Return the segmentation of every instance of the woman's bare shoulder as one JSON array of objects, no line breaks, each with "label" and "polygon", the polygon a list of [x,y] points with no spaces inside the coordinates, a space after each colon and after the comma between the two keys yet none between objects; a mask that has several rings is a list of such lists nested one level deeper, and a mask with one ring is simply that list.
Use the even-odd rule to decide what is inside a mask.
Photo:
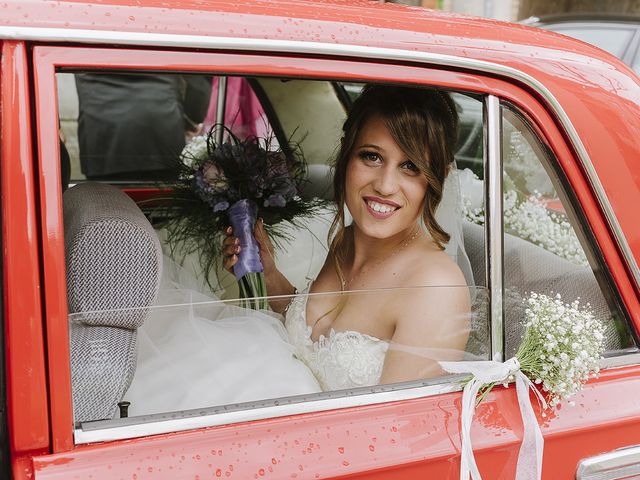
[{"label": "woman's bare shoulder", "polygon": [[443,250],[435,250],[428,247],[414,253],[409,274],[404,278],[408,286],[466,286],[466,282],[463,273],[455,261]]},{"label": "woman's bare shoulder", "polygon": [[400,289],[393,300],[388,303],[394,322],[394,333],[392,341],[402,345],[425,346],[449,349],[460,351],[464,350],[469,330],[470,295],[463,275],[457,264],[444,251],[432,250],[428,252],[422,252],[420,259],[415,259],[411,267],[411,274],[406,277],[406,287],[423,287]]}]

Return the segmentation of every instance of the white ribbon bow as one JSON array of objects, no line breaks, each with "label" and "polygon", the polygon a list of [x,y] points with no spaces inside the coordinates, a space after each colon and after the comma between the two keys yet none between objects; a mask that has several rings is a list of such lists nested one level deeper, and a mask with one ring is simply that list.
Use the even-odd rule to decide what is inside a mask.
[{"label": "white ribbon bow", "polygon": [[455,374],[472,374],[472,379],[464,386],[462,401],[461,426],[461,439],[462,437],[460,480],[468,480],[470,475],[473,480],[482,480],[477,467],[471,443],[470,430],[475,410],[477,394],[484,385],[509,381],[511,376],[515,377],[518,402],[521,412],[524,430],[522,442],[518,458],[516,474],[516,480],[540,480],[541,476],[544,440],[534,413],[529,396],[529,389],[533,390],[546,409],[546,402],[529,378],[521,371],[519,361],[514,357],[505,362],[485,361],[439,362],[440,366],[447,372]]}]

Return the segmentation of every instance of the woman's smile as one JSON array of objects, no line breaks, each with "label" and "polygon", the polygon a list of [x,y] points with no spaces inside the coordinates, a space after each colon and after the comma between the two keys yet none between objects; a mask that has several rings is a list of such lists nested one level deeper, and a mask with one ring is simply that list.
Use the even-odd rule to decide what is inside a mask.
[{"label": "woman's smile", "polygon": [[384,219],[388,218],[394,214],[401,207],[396,203],[388,200],[384,200],[374,196],[366,196],[362,199],[365,203],[370,214],[376,218]]}]

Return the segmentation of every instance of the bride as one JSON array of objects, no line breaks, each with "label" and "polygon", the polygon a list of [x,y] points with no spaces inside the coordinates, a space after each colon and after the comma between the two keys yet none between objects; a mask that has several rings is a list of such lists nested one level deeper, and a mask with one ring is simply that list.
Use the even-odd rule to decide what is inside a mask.
[{"label": "bride", "polygon": [[[354,103],[346,121],[334,172],[334,195],[338,212],[331,227],[329,252],[318,276],[300,296],[293,286],[277,268],[272,247],[259,220],[255,227],[269,295],[272,312],[257,312],[219,304],[206,313],[192,311],[186,320],[178,321],[170,314],[148,320],[141,329],[137,372],[125,399],[131,402],[131,415],[171,411],[292,395],[422,379],[442,374],[437,361],[461,359],[469,334],[470,297],[464,275],[454,260],[444,250],[450,236],[435,219],[447,175],[451,168],[457,133],[455,106],[449,95],[439,90],[373,85],[367,87]],[[231,272],[240,252],[239,242],[229,227],[224,244],[224,267]],[[347,226],[345,207],[353,220]]]}]

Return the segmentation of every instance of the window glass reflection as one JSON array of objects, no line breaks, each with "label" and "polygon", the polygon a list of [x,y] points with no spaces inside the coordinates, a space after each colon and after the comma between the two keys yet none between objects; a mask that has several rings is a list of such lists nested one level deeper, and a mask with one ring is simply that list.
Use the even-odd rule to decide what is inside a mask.
[{"label": "window glass reflection", "polygon": [[[313,295],[301,294],[287,299],[291,304],[284,317],[269,311],[257,311],[241,307],[238,301],[211,301],[209,296],[164,283],[158,303],[167,303],[147,308],[75,313],[70,316],[74,405],[76,422],[120,417],[118,402],[129,402],[128,416],[171,412],[373,386],[383,383],[396,361],[412,367],[401,381],[420,381],[445,375],[436,362],[487,358],[488,327],[486,323],[487,294],[482,288],[450,287],[430,287]],[[429,342],[402,344],[356,331],[335,330],[314,340],[306,317],[313,308],[310,304],[354,305],[376,311],[390,302],[396,304],[422,297],[428,302],[449,294],[468,296],[473,299],[473,311],[436,319],[438,323],[453,322],[461,325],[454,338],[437,338],[436,331]],[[113,327],[114,323],[140,315],[145,320],[136,328]],[[120,396],[115,393],[127,384]]]}]

